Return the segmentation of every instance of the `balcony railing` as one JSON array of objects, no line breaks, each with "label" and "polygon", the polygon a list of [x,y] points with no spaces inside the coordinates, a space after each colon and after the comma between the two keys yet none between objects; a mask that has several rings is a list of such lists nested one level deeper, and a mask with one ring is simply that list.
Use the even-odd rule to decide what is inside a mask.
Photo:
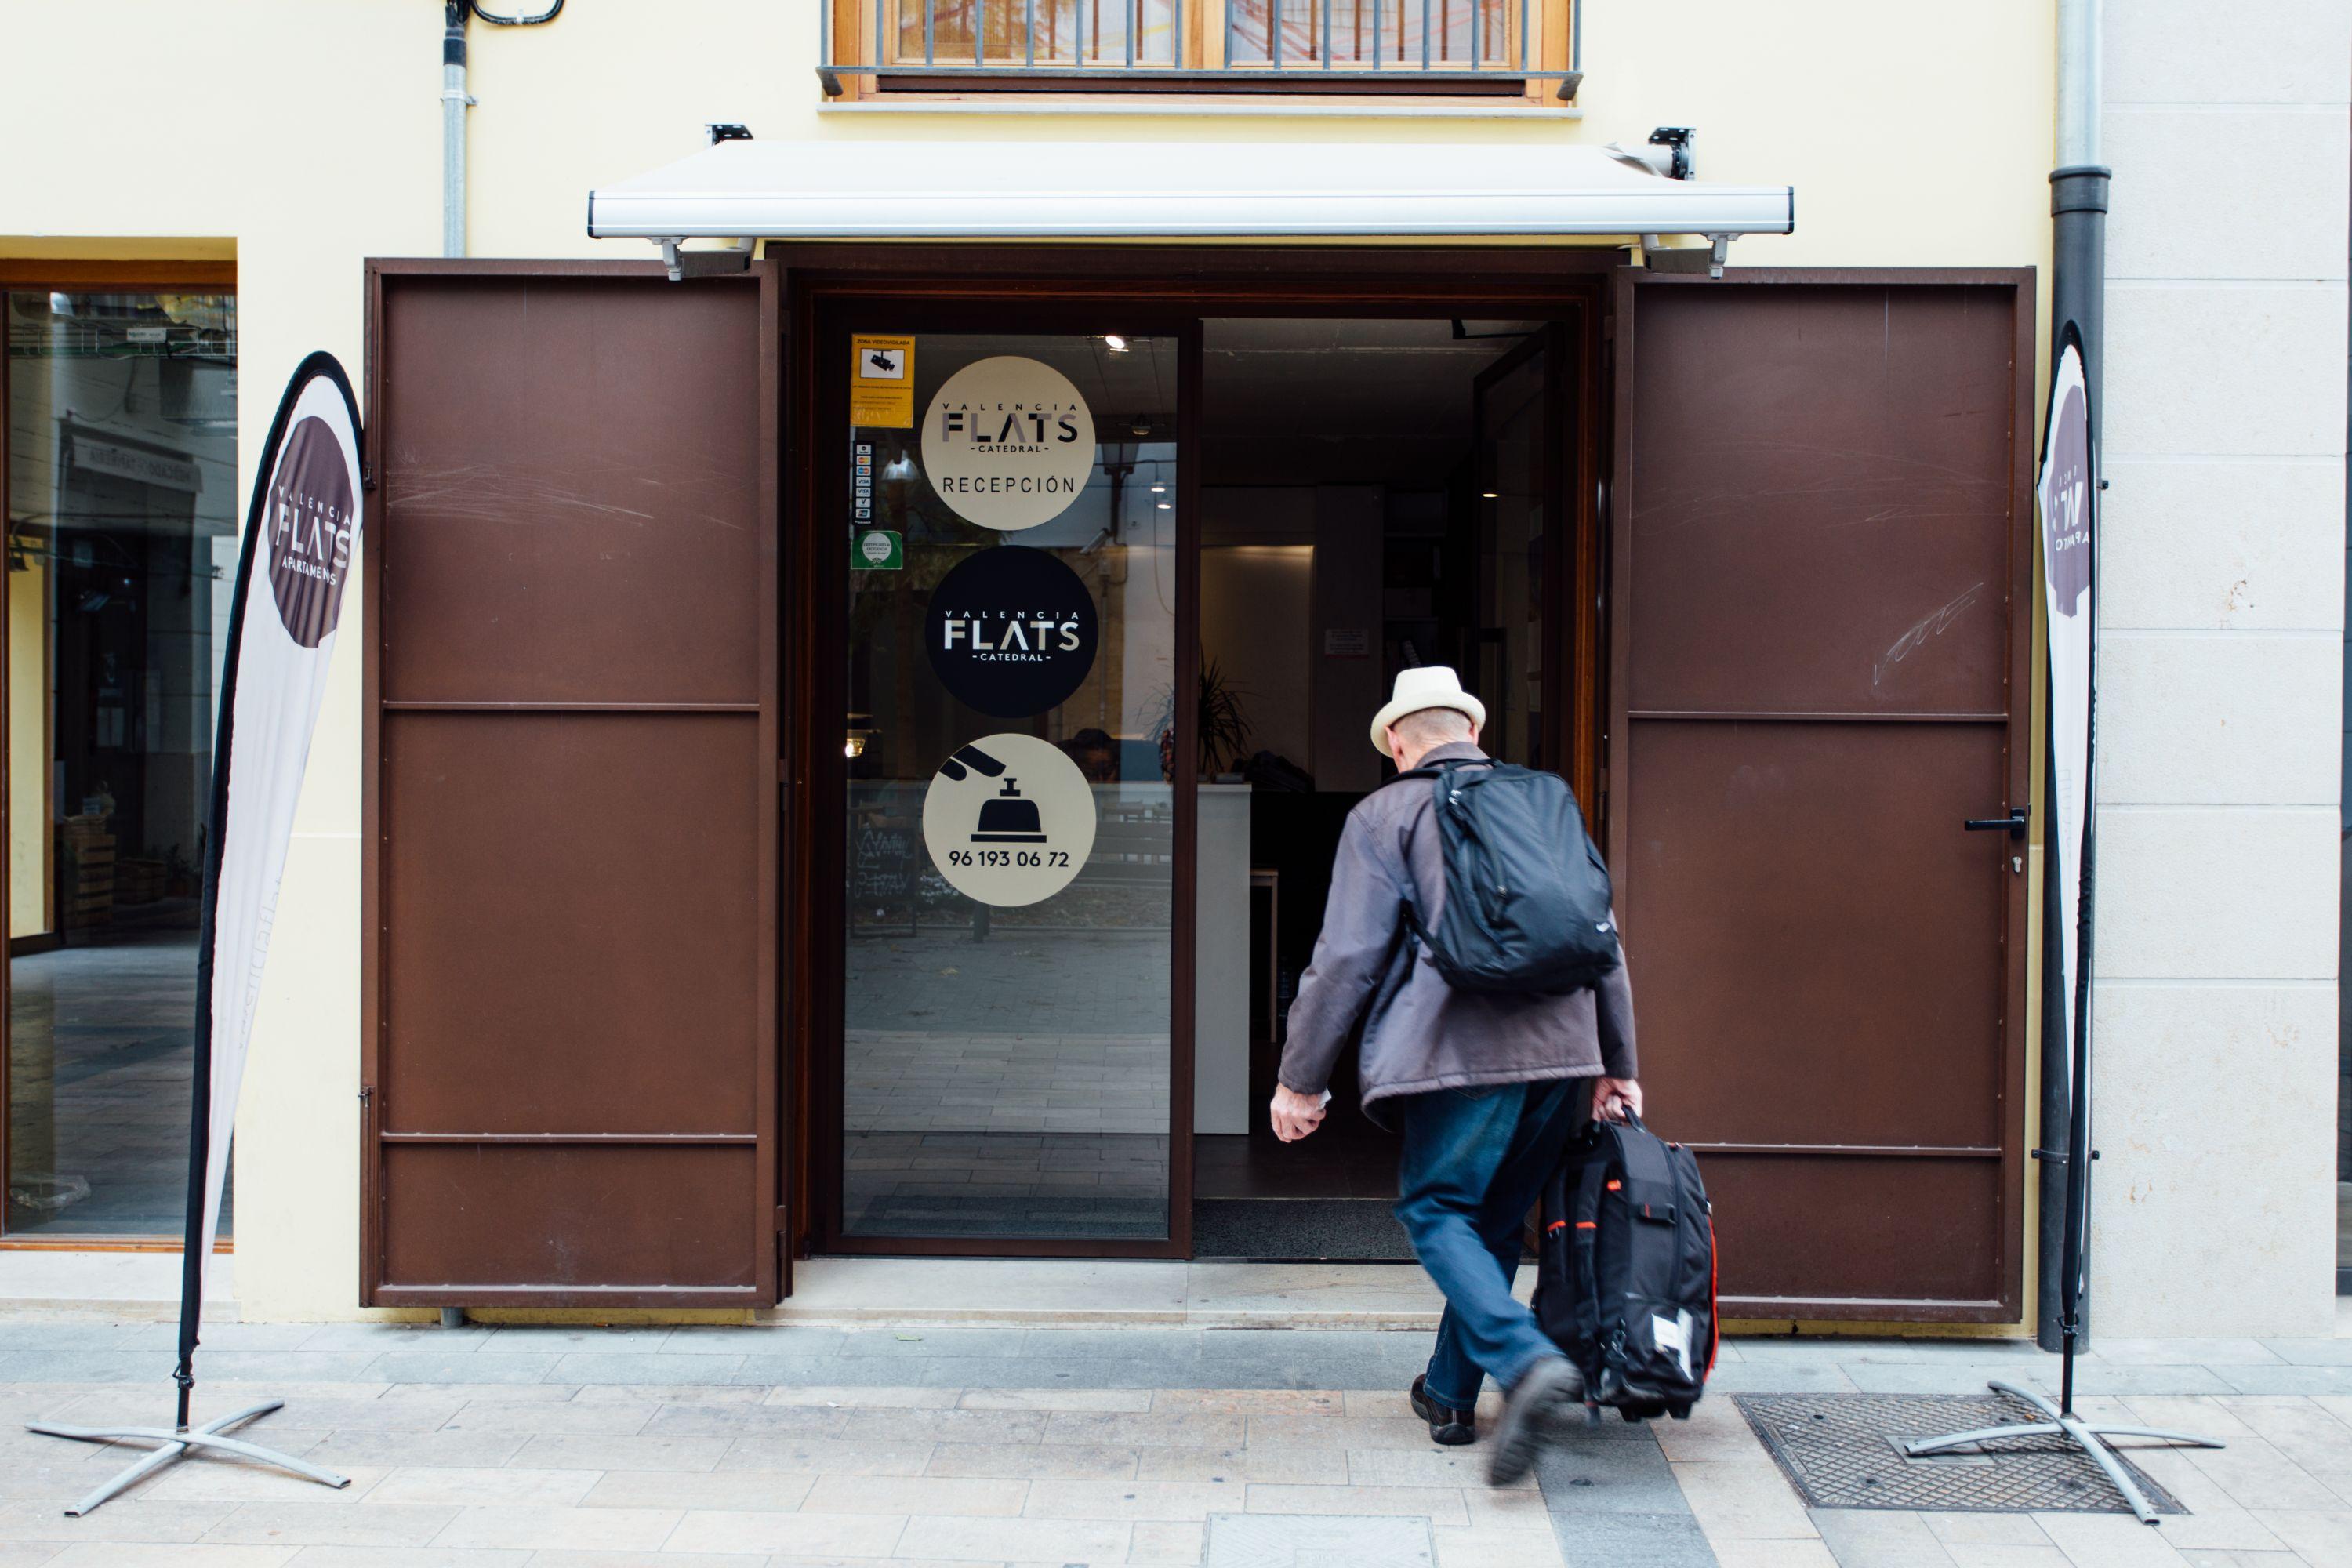
[{"label": "balcony railing", "polygon": [[1539,87],[1570,100],[1581,79],[1578,63],[1581,5],[1567,0],[839,0],[842,18],[870,11],[871,37],[856,37],[824,0],[822,82],[828,97],[845,97],[858,78],[871,89],[1335,93],[1520,94]]}]

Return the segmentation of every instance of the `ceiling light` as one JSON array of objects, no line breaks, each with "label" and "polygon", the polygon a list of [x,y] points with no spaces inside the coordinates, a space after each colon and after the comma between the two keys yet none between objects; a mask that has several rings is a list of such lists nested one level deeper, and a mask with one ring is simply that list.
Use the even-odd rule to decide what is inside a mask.
[{"label": "ceiling light", "polygon": [[1157,510],[1172,510],[1171,503],[1164,502],[1165,501],[1157,503]]},{"label": "ceiling light", "polygon": [[1499,499],[1498,492],[1488,491],[1486,492],[1482,492],[1482,499],[1491,500]]},{"label": "ceiling light", "polygon": [[1157,494],[1164,493],[1166,488],[1164,484],[1154,484],[1150,487],[1150,493]]},{"label": "ceiling light", "polygon": [[1108,334],[1102,340],[1110,353],[1125,353],[1129,351],[1129,344],[1126,337],[1117,334]]}]

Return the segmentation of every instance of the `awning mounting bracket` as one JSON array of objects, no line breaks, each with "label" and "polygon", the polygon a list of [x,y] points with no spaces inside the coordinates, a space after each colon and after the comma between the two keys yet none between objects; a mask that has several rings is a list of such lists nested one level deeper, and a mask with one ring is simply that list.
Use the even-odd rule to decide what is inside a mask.
[{"label": "awning mounting bracket", "polygon": [[723,249],[688,251],[682,248],[686,237],[673,237],[656,239],[669,281],[676,282],[689,277],[730,276],[747,271],[756,248],[756,240],[748,237],[736,239]]},{"label": "awning mounting bracket", "polygon": [[1722,279],[1727,262],[1728,245],[1735,237],[1728,233],[1715,233],[1706,237],[1712,244],[1705,248],[1696,247],[1666,247],[1662,245],[1662,237],[1654,233],[1642,236],[1645,263],[1650,270],[1671,273],[1695,273],[1704,268],[1711,279]]}]

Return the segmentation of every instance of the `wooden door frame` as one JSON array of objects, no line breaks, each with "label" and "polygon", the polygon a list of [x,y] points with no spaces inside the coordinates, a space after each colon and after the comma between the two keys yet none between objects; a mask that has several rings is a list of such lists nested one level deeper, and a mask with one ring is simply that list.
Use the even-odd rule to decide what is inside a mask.
[{"label": "wooden door frame", "polygon": [[[19,291],[237,294],[237,274],[235,261],[35,259],[0,258],[0,296]],[[11,670],[16,655],[0,598],[0,948],[13,959],[13,937],[5,936],[13,921],[13,749],[7,742],[11,715]],[[0,1204],[0,1250],[47,1250],[183,1253],[185,1240],[177,1234],[129,1237],[100,1236],[13,1237],[5,1232],[5,1204]],[[0,1188],[5,1185],[11,1155],[8,1144],[13,1047],[10,1021],[13,994],[13,962],[0,963]],[[10,384],[5,310],[0,310],[0,499],[9,494],[9,439],[6,426]],[[50,769],[44,777],[45,833],[53,816]],[[44,710],[45,757],[54,745],[49,715]],[[233,1252],[233,1234],[215,1239],[215,1253]],[[49,647],[45,636],[43,653],[46,692]],[[238,505],[234,512],[241,527],[245,509]]]},{"label": "wooden door frame", "polygon": [[[840,1233],[838,946],[839,813],[825,732],[837,728],[839,639],[824,633],[840,541],[822,521],[845,502],[839,465],[825,462],[826,435],[845,407],[838,379],[821,374],[824,324],[853,309],[898,311],[897,319],[950,309],[985,310],[1001,328],[1007,310],[1060,324],[1021,329],[1061,331],[1112,310],[1129,320],[1189,321],[1180,374],[1179,593],[1189,608],[1178,617],[1178,689],[1188,689],[1198,666],[1200,321],[1210,317],[1558,319],[1575,332],[1576,398],[1549,397],[1560,418],[1572,400],[1575,457],[1547,451],[1548,461],[1598,481],[1603,446],[1601,354],[1607,279],[1622,254],[1600,247],[1068,246],[771,243],[787,281],[786,575],[799,635],[784,663],[794,673],[787,716],[799,756],[814,763],[790,779],[786,857],[803,869],[793,879],[787,922],[813,935],[791,954],[802,1005],[792,1011],[789,1076],[804,1119],[793,1132],[787,1205],[793,1249],[856,1255],[1171,1258],[1192,1254],[1194,880],[1192,792],[1176,792],[1177,853],[1171,1010],[1170,1237],[1164,1241],[844,1237]],[[1575,531],[1574,571],[1546,570],[1549,617],[1548,644],[1574,626],[1572,667],[1593,672],[1546,721],[1590,801],[1598,788],[1602,640],[1598,602],[1601,545],[1597,482],[1564,495],[1558,516]],[[1191,704],[1178,703],[1178,755],[1192,754]]]},{"label": "wooden door frame", "polygon": [[[1583,373],[1598,364],[1591,343],[1574,340],[1593,337],[1585,321],[1554,321],[1518,347],[1504,353],[1473,378],[1474,401],[1530,357],[1545,356],[1538,406],[1542,436],[1538,453],[1538,483],[1544,500],[1539,596],[1546,611],[1538,691],[1546,707],[1546,763],[1567,777],[1579,801],[1598,822],[1599,731],[1595,718],[1603,684],[1599,666],[1600,624],[1597,603],[1600,528],[1593,486],[1568,487],[1580,474],[1597,475],[1600,430],[1588,416],[1594,405]],[[1474,446],[1486,440],[1483,405],[1474,414]],[[1571,689],[1567,685],[1571,669],[1580,674]]]},{"label": "wooden door frame", "polygon": [[[1609,602],[1612,612],[1631,603],[1633,561],[1615,543],[1634,508],[1631,467],[1638,292],[1650,289],[1761,285],[1819,288],[1976,288],[2007,289],[2012,293],[2009,574],[2006,584],[2008,673],[2005,782],[2011,805],[2039,801],[2033,786],[2030,676],[2035,611],[2032,483],[2035,458],[2036,273],[2034,268],[1728,268],[1723,280],[1625,267],[1617,269],[1611,292],[1612,412],[1610,514]],[[1796,1302],[1797,1311],[1759,1321],[1784,1322],[1790,1318],[1856,1323],[2011,1323],[2022,1315],[2025,1258],[2034,1231],[2024,1210],[2028,1035],[2038,1024],[2026,994],[2030,910],[2040,891],[2036,875],[2006,878],[2003,932],[2001,1085],[2010,1110],[2001,1119],[1999,1161],[2002,1218],[1996,1230],[2000,1288],[1995,1299],[1901,1301],[1822,1300]],[[1632,617],[1612,613],[1610,619],[1608,788],[1616,803],[1632,798],[1632,768],[1620,739],[1629,734]],[[1604,839],[1610,862],[1622,879],[1631,869],[1626,812],[1611,812]]]},{"label": "wooden door frame", "polygon": [[[385,1142],[377,1091],[390,1020],[386,1011],[383,718],[383,642],[386,635],[382,412],[386,405],[383,321],[387,282],[502,279],[644,279],[650,288],[669,288],[663,264],[655,261],[369,258],[364,267],[365,328],[362,453],[366,637],[362,640],[362,900],[361,1089],[361,1243],[357,1259],[362,1305],[555,1308],[635,1304],[680,1308],[769,1306],[789,1287],[789,1259],[782,1257],[782,1174],[793,1130],[782,1059],[782,1018],[792,1012],[793,969],[780,963],[792,911],[783,900],[789,859],[782,821],[795,762],[782,711],[785,693],[779,626],[785,563],[775,559],[760,584],[760,614],[767,628],[759,656],[760,856],[769,873],[761,878],[758,947],[771,979],[753,1027],[767,1047],[756,1053],[754,1191],[776,1223],[755,1223],[751,1288],[659,1290],[625,1291],[530,1286],[387,1286],[383,1168]],[[782,270],[772,262],[756,262],[748,281],[759,289],[760,363],[757,516],[780,517],[782,331]],[[467,1139],[483,1143],[605,1143],[601,1135],[478,1134]]]}]

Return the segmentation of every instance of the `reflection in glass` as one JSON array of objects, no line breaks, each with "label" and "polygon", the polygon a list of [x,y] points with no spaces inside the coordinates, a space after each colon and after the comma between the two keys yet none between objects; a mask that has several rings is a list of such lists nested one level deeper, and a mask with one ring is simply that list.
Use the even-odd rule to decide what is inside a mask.
[{"label": "reflection in glass", "polygon": [[1292,67],[1328,62],[1338,68],[1506,68],[1519,63],[1518,5],[1501,0],[1228,0],[1227,59],[1237,64],[1273,64],[1273,42],[1279,38],[1281,64]]},{"label": "reflection in glass", "polygon": [[981,30],[980,58],[991,66],[1026,65],[1055,67],[1127,65],[1131,35],[1135,65],[1167,67],[1176,62],[1177,8],[1184,0],[897,0],[897,61],[901,64],[975,64],[974,26]]},{"label": "reflection in glass", "polygon": [[16,292],[5,295],[7,488],[8,998],[5,1230],[12,1235],[176,1235],[184,1223],[197,910],[216,699],[237,546],[235,300],[226,296]]},{"label": "reflection in glass", "polygon": [[[903,535],[903,565],[887,569],[850,552],[845,845],[843,1231],[852,1237],[1165,1238],[1169,1223],[1170,1012],[1174,840],[1171,759],[1161,743],[1172,713],[1175,616],[1176,342],[1138,336],[1116,353],[1102,339],[928,334],[916,341],[914,406],[918,419],[950,374],[992,354],[1042,360],[1076,385],[1094,418],[1097,447],[1083,489],[1067,510],[1041,526],[1003,534],[965,521],[943,502],[922,470],[920,430],[857,426],[850,458],[876,477],[873,526]],[[924,650],[925,624],[943,578],[977,552],[1011,547],[1044,551],[1076,574],[1095,610],[1096,656],[1074,692],[1045,710],[1005,718],[974,710],[948,692]],[[944,767],[974,771],[971,828],[957,843],[969,853],[1027,853],[1041,779],[996,779],[1002,760],[971,748],[1004,732],[1037,738],[1073,764],[1064,780],[1095,812],[1093,847],[1057,891],[1021,907],[997,907],[960,894],[937,867],[924,834],[925,796]]]}]

